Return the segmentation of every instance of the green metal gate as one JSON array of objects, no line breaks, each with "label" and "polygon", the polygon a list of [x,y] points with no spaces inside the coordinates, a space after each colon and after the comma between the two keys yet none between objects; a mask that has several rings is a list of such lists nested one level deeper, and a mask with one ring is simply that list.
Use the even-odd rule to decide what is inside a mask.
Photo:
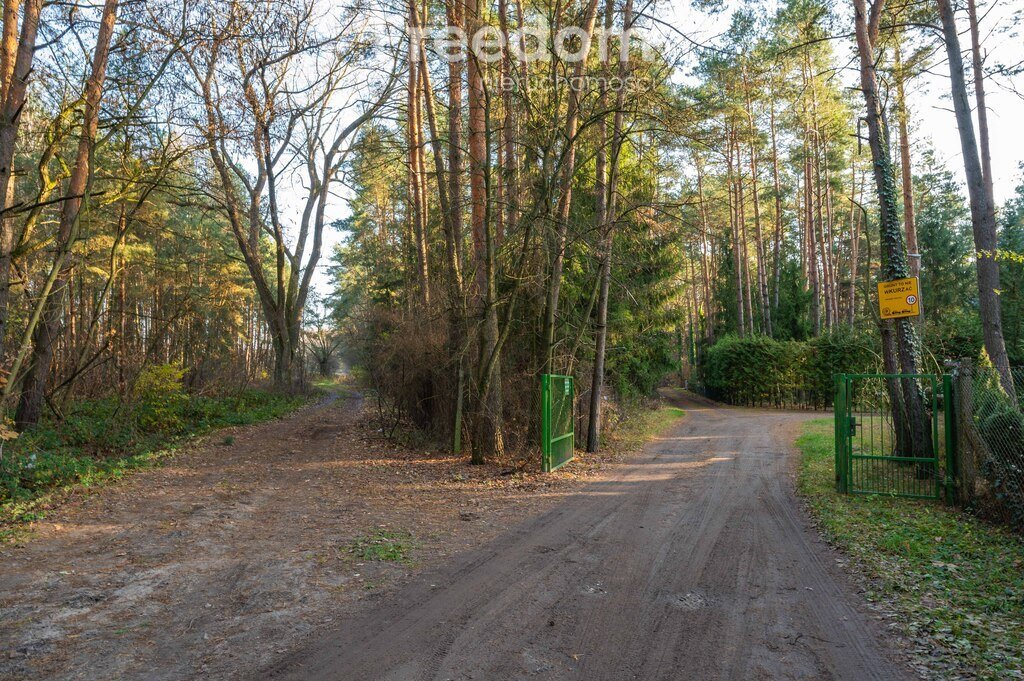
[{"label": "green metal gate", "polygon": [[553,471],[573,459],[575,447],[574,432],[574,379],[570,376],[546,374],[541,376],[542,398],[542,469],[546,472]]},{"label": "green metal gate", "polygon": [[[931,374],[841,374],[836,376],[835,399],[835,464],[837,491],[854,494],[880,494],[904,497],[938,499],[945,493],[947,501],[953,502],[954,484],[955,444],[951,377]],[[905,385],[916,384],[922,395],[928,420],[927,428],[931,445],[924,456],[911,450],[908,424],[901,427],[902,436],[898,436],[890,395],[890,380]],[[896,417],[904,424],[911,423],[901,405]]]}]

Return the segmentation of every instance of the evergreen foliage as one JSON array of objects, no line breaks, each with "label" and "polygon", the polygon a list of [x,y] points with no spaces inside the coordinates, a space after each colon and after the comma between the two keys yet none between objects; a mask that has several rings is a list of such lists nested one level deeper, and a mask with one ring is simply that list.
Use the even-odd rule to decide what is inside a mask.
[{"label": "evergreen foliage", "polygon": [[834,390],[834,376],[839,373],[871,373],[879,370],[879,361],[874,339],[867,335],[839,331],[806,341],[779,341],[760,335],[742,337],[727,335],[706,351],[702,374],[703,386],[709,396],[730,404],[752,406],[804,406],[823,409],[831,406]]}]

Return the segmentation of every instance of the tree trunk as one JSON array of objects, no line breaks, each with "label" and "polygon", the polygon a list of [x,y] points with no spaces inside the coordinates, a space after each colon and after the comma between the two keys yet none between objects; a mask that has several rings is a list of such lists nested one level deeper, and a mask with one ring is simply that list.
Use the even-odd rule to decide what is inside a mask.
[{"label": "tree trunk", "polygon": [[811,323],[813,336],[820,335],[821,328],[819,273],[817,264],[815,227],[812,197],[812,165],[809,145],[805,142],[804,185],[804,208],[805,218],[804,235],[808,282],[811,293]]},{"label": "tree trunk", "polygon": [[920,252],[917,241],[916,224],[913,200],[913,185],[909,135],[909,116],[905,96],[905,75],[902,62],[900,44],[897,40],[894,55],[894,70],[896,89],[896,107],[898,120],[904,224],[909,260],[909,268],[910,276],[915,277],[920,275]]},{"label": "tree trunk", "polygon": [[763,331],[767,336],[772,336],[771,307],[768,288],[765,257],[765,251],[761,221],[756,141],[756,132],[749,89],[746,96],[746,102],[749,130],[749,151],[750,169],[752,181],[752,200],[754,213],[757,267],[757,277],[762,317]]},{"label": "tree trunk", "polygon": [[[503,161],[499,178],[502,195],[499,199],[499,211],[503,218],[503,228],[499,230],[497,242],[499,248],[506,234],[512,234],[516,232],[520,201],[518,154],[516,150],[516,123],[512,87],[502,87],[503,116],[500,145]],[[515,67],[510,56],[510,51],[506,50],[501,62],[501,74],[503,83],[514,78]],[[509,6],[506,0],[499,0],[499,26],[503,35],[511,35],[508,20]],[[522,28],[520,16],[519,28]]]},{"label": "tree trunk", "polygon": [[781,269],[781,249],[783,234],[782,196],[779,168],[775,111],[775,94],[774,87],[770,95],[771,99],[770,118],[770,128],[772,151],[773,175],[773,186],[775,197],[775,229],[773,243],[773,295],[772,306],[773,310],[777,310],[779,306],[779,293]]},{"label": "tree trunk", "polygon": [[977,11],[975,0],[968,0],[968,13],[972,45],[972,69],[974,77],[975,94],[977,107],[980,158],[985,192],[989,202],[994,207],[994,195],[989,136],[989,131],[984,84],[985,77],[981,49]]},{"label": "tree trunk", "polygon": [[753,301],[753,281],[750,273],[749,254],[749,243],[746,224],[746,207],[743,183],[744,174],[742,170],[742,153],[738,133],[735,137],[737,214],[737,221],[741,246],[741,260],[743,273],[744,295],[744,302],[749,333],[756,334],[758,330],[755,321]]},{"label": "tree trunk", "polygon": [[[544,355],[542,373],[551,373],[560,294],[568,229],[568,221],[572,197],[572,182],[575,171],[580,102],[580,94],[574,85],[570,85],[564,134],[563,159],[561,169],[561,190],[555,216],[556,231],[553,258],[547,290],[542,336],[544,347]],[[597,0],[588,0],[582,26],[588,45],[593,35],[596,14]],[[582,76],[585,60],[575,62],[571,83],[578,83]],[[555,69],[551,71],[554,78]]]},{"label": "tree trunk", "polygon": [[[461,233],[460,225],[461,219],[453,206],[453,197],[448,193],[452,186],[446,182],[443,154],[434,104],[434,96],[425,51],[418,45],[420,58],[419,71],[432,151],[445,243],[445,254],[448,277],[447,293],[449,310],[448,315],[449,336],[447,340],[448,353],[455,361],[454,411],[451,427],[452,453],[457,454],[461,453],[463,404],[465,389],[464,349],[465,327],[464,292],[461,257],[456,235]],[[453,163],[457,159],[449,157]]]},{"label": "tree trunk", "polygon": [[732,249],[734,273],[736,289],[736,305],[737,327],[738,334],[742,337],[746,335],[746,318],[744,296],[744,270],[740,245],[739,212],[739,203],[733,154],[734,150],[734,133],[730,127],[728,142],[728,149],[726,157],[727,167],[726,184],[727,182]]},{"label": "tree trunk", "polygon": [[[417,58],[421,46],[415,44],[411,35],[409,46],[409,84],[407,100],[409,139],[409,202],[412,208],[413,238],[416,244],[416,272],[420,293],[420,304],[425,308],[430,306],[430,282],[429,263],[427,251],[427,208],[426,175],[423,157],[423,130],[422,99],[420,95],[421,79],[419,74],[420,64]],[[409,12],[410,26],[416,27],[421,25],[419,13],[415,0],[409,0]]]},{"label": "tree trunk", "polygon": [[[873,6],[872,19],[869,25],[865,0],[855,0],[856,30],[861,76],[861,85],[866,104],[869,141],[874,167],[874,175],[880,207],[879,216],[883,266],[879,276],[883,281],[907,276],[908,270],[897,206],[895,176],[889,152],[887,131],[880,101],[875,66],[874,41],[877,34],[877,22],[881,14],[881,4]],[[901,381],[902,401],[893,402],[894,425],[900,423],[900,409],[904,410],[910,438],[910,449],[900,454],[921,457],[933,457],[930,417],[926,412],[924,400],[918,379],[904,377]],[[896,336],[895,344],[900,372],[905,375],[918,374],[920,370],[916,327],[907,317],[892,322]],[[891,363],[892,346],[883,345],[883,352]],[[883,321],[883,328],[890,323]]]},{"label": "tree trunk", "polygon": [[[598,201],[599,212],[604,216],[602,239],[600,285],[596,331],[595,350],[588,428],[587,451],[593,453],[599,450],[602,419],[601,401],[603,392],[607,341],[607,325],[613,244],[617,218],[617,193],[620,155],[623,142],[622,132],[625,102],[625,88],[619,88],[616,98],[613,126],[610,170],[607,186],[607,198]],[[623,11],[623,21],[624,35],[632,26],[633,0],[625,0]],[[618,65],[618,74],[621,82],[626,82],[629,74],[629,61],[620,58]],[[614,7],[614,0],[606,0],[606,29],[611,29]],[[602,119],[599,135],[599,144],[603,147],[605,141],[604,124]],[[607,98],[602,85],[602,101]],[[602,177],[600,189],[605,189]],[[607,60],[604,65],[607,70]]]},{"label": "tree trunk", "polygon": [[[988,137],[988,108],[985,102],[985,75],[984,64],[981,57],[981,40],[978,28],[978,10],[975,0],[968,0],[967,10],[971,26],[971,48],[972,68],[974,72],[974,91],[978,114],[978,140],[981,157],[981,172],[991,224],[995,224],[995,198],[992,186],[992,155]],[[1004,363],[996,364],[993,358],[993,365],[999,370],[1000,382],[1012,400],[1017,401],[1017,394],[1010,368],[1009,355]],[[1002,335],[1001,311],[998,296],[993,302],[989,300],[989,305],[997,310],[1000,316],[998,338],[992,333],[992,348],[987,352],[991,358],[993,349],[997,354],[1001,345],[1002,352],[1006,353],[1006,343]],[[998,287],[998,262],[993,258],[984,258],[991,261],[995,268],[994,285]],[[988,334],[986,334],[985,347],[988,348]]]},{"label": "tree trunk", "polygon": [[[463,171],[462,152],[462,61],[450,60],[448,67],[449,110],[448,115],[448,148],[449,164],[448,168],[450,229],[453,273],[459,273],[464,264],[463,249],[463,231],[462,182]],[[456,406],[453,429],[453,453],[460,453],[466,388],[466,368],[465,347],[468,336],[465,291],[460,272],[459,298],[452,338],[457,364]],[[449,25],[456,27],[464,27],[462,0],[446,0],[447,17]]]},{"label": "tree trunk", "polygon": [[[489,199],[489,140],[482,64],[471,52],[468,59],[470,188],[471,196],[471,225],[475,271],[474,284],[475,312],[481,319],[479,351],[480,357],[474,434],[472,452],[472,463],[481,464],[488,458],[503,453],[500,355],[489,361],[498,351],[498,320],[495,296],[495,249]],[[481,0],[467,0],[466,7],[467,33],[472,36],[481,25]],[[491,375],[485,376],[482,372],[490,370]]]},{"label": "tree trunk", "polygon": [[293,374],[293,367],[295,355],[287,340],[287,335],[278,335],[274,334],[273,339],[275,358],[273,376],[273,380],[275,388],[282,391],[288,390],[292,386]]},{"label": "tree trunk", "polygon": [[[595,355],[591,385],[586,451],[592,453],[599,450],[599,432],[595,432],[599,422],[598,414],[603,384],[604,366],[605,333],[607,313],[607,294],[604,288],[605,265],[610,263],[609,227],[607,223],[607,136],[606,113],[608,102],[606,80],[609,63],[607,52],[601,58],[601,81],[599,87],[597,130],[597,147],[595,159],[595,220],[599,242],[598,303],[598,318],[595,331]],[[606,35],[610,32],[614,14],[614,0],[606,0],[604,30]]]},{"label": "tree trunk", "polygon": [[16,243],[15,218],[6,214],[14,200],[14,158],[22,111],[26,102],[28,80],[31,73],[42,0],[27,0],[24,6],[20,34],[18,30],[19,0],[6,0],[4,4],[2,42],[0,46],[0,127],[0,216],[0,359],[4,356],[7,331],[12,255]]},{"label": "tree trunk", "polygon": [[[977,253],[976,263],[979,295],[979,304],[985,348],[994,366],[999,373],[1004,391],[1015,400],[1015,392],[1002,330],[999,294],[1000,282],[999,264],[996,256],[998,247],[996,221],[991,193],[986,188],[985,174],[981,164],[966,87],[963,63],[953,8],[948,0],[937,0],[944,36],[950,71],[951,92],[961,144],[970,203],[974,241]],[[980,113],[984,115],[984,93],[980,81],[975,90],[980,93]],[[982,80],[983,75],[980,71],[975,74],[976,81]]]},{"label": "tree trunk", "polygon": [[824,318],[819,317],[818,331],[831,329],[834,314],[831,263],[829,249],[827,245],[830,228],[825,219],[825,203],[828,190],[828,181],[827,174],[823,177],[822,165],[825,154],[823,135],[818,117],[815,80],[812,76],[810,89],[811,99],[811,144],[815,191],[814,196],[813,235],[816,241],[811,250],[817,249],[816,257],[820,259],[821,270],[817,277],[819,285],[819,294],[824,303]]},{"label": "tree trunk", "polygon": [[[894,76],[896,87],[896,108],[898,123],[904,224],[909,261],[909,276],[920,277],[921,254],[917,239],[916,222],[913,198],[913,183],[909,136],[909,116],[905,96],[905,75],[903,67],[899,40],[896,40],[894,55]],[[924,300],[918,300],[920,314],[914,320],[918,327],[919,333],[924,334],[926,328],[924,322]]]},{"label": "tree trunk", "polygon": [[57,233],[55,258],[60,262],[57,278],[45,297],[41,316],[33,334],[33,349],[32,362],[22,384],[22,393],[15,419],[19,429],[36,424],[41,417],[54,349],[54,343],[59,334],[64,295],[71,279],[72,263],[70,253],[79,224],[81,207],[89,184],[91,155],[95,145],[103,87],[119,0],[106,0],[104,4],[90,74],[85,86],[82,130],[62,209]]},{"label": "tree trunk", "polygon": [[824,217],[822,234],[823,238],[823,257],[827,270],[829,306],[828,325],[830,329],[836,327],[839,317],[839,296],[837,292],[838,281],[834,248],[834,225],[833,192],[828,165],[827,138],[823,137],[822,145],[823,149],[822,155],[824,162]]},{"label": "tree trunk", "polygon": [[696,170],[699,207],[701,222],[701,235],[700,244],[701,254],[702,298],[705,306],[704,335],[708,345],[712,344],[714,337],[714,323],[711,315],[710,302],[712,298],[711,291],[711,281],[710,268],[708,263],[710,247],[710,227],[703,185],[703,163],[698,155],[694,152],[694,166]]},{"label": "tree trunk", "polygon": [[[462,148],[462,61],[452,60],[448,62],[448,84],[449,100],[448,123],[448,196],[451,221],[451,237],[454,248],[454,262],[460,266],[464,259],[462,255],[463,229],[462,189],[463,173]],[[463,27],[463,0],[447,0],[446,4],[448,24],[454,27]]]},{"label": "tree trunk", "polygon": [[[416,280],[420,295],[419,302],[423,308],[429,307],[430,298],[426,234],[426,207],[424,187],[425,177],[422,173],[423,165],[421,156],[423,152],[421,140],[422,128],[420,112],[420,89],[419,64],[416,58],[419,49],[410,36],[408,67],[409,71],[407,88],[408,200],[415,252],[416,268]],[[418,26],[418,11],[415,0],[409,0],[409,25]]]},{"label": "tree trunk", "polygon": [[849,327],[854,329],[856,305],[856,286],[858,267],[858,256],[860,236],[860,225],[861,217],[859,185],[856,170],[856,162],[853,161],[851,171],[851,182],[850,247],[850,282],[848,292],[848,307],[847,314]]}]

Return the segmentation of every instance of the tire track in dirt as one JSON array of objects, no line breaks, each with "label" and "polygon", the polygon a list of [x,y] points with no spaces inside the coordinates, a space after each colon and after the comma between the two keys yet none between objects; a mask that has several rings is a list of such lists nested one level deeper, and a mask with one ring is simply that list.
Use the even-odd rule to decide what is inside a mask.
[{"label": "tire track in dirt", "polygon": [[[448,563],[452,554],[476,548],[544,509],[567,512],[555,502],[580,483],[576,474],[544,476],[530,472],[507,476],[505,465],[470,466],[463,458],[389,442],[364,415],[358,397],[325,400],[280,420],[224,431],[186,448],[156,468],[137,471],[119,482],[73,496],[34,526],[35,536],[21,544],[0,546],[0,680],[142,679],[153,680],[248,678],[328,622],[373,608],[383,595],[422,570]],[[383,529],[409,535],[409,563],[365,560],[352,549],[357,536]],[[433,641],[439,669],[462,627],[453,618]],[[462,563],[467,579],[479,573],[494,556],[482,552]],[[518,565],[526,556],[508,561],[509,602],[516,601]],[[480,588],[476,608],[493,602],[493,595]],[[559,534],[543,550],[562,551],[564,542]],[[524,540],[543,541],[521,529]]]},{"label": "tire track in dirt", "polygon": [[264,670],[262,678],[415,681],[427,679],[608,679],[910,679],[883,638],[881,625],[856,606],[857,599],[834,567],[834,555],[807,527],[792,490],[793,453],[788,439],[805,414],[724,408],[686,398],[687,417],[674,430],[652,443],[634,460],[545,513],[378,602],[375,609],[310,636],[305,645]]}]

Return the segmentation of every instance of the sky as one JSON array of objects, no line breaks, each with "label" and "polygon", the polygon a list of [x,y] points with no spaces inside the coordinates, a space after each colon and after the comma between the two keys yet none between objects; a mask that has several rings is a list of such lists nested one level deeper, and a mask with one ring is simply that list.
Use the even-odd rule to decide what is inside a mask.
[{"label": "sky", "polygon": [[[912,153],[918,156],[929,142],[938,158],[963,181],[963,164],[959,137],[949,95],[949,82],[944,50],[941,50],[930,72],[915,78],[907,88],[908,107],[912,121]],[[1024,122],[1024,76],[1019,76],[1014,84],[1021,94],[1012,93],[993,79],[986,81],[986,96],[992,144],[994,191],[997,205],[1013,196],[1022,176],[1019,165],[1024,159],[1024,136],[1020,133]],[[987,51],[986,64],[1014,64],[1024,61],[1024,40],[1015,26],[1024,7],[1024,0],[982,0],[978,3],[983,48]],[[730,11],[712,17],[695,9],[689,0],[661,1],[654,13],[699,42],[714,44],[721,33],[728,27]],[[852,38],[838,38],[833,45],[841,63],[854,62],[855,46]],[[958,26],[961,31],[961,48],[966,49],[971,45],[966,14],[957,13]],[[852,66],[842,72],[843,86],[853,88],[859,86],[859,72]],[[849,6],[848,29],[852,30],[853,0],[837,0],[837,6]],[[969,68],[970,54],[964,59]],[[970,94],[973,105],[973,89]]]},{"label": "sky", "polygon": [[[935,64],[931,72],[917,77],[908,88],[907,95],[912,122],[912,153],[918,156],[927,145],[933,147],[937,158],[963,182],[963,167],[959,136],[948,93],[949,83],[943,52],[939,52],[942,63]],[[1012,197],[1023,176],[1019,166],[1024,157],[1024,75],[1012,83],[1001,83],[993,79],[987,81],[986,95],[989,112],[995,199],[998,205]],[[1024,61],[1024,40],[1016,28],[1018,16],[1024,9],[1024,0],[983,0],[979,5],[980,31],[987,54],[986,64],[1014,64]],[[729,24],[729,10],[713,17],[694,9],[690,0],[659,0],[652,13],[699,43],[713,43]],[[327,271],[334,246],[342,240],[342,234],[329,226],[325,235],[324,255],[314,278],[315,287],[322,294],[330,293],[331,283]],[[328,212],[331,220],[348,216],[347,192],[341,191],[335,198]],[[836,39],[835,48],[844,63],[854,59],[853,39]],[[970,45],[966,15],[958,15],[962,47],[966,49]],[[859,81],[859,75],[852,66],[842,72],[845,87],[855,87]],[[668,30],[661,30],[662,39],[680,41],[678,34]],[[852,23],[853,0],[837,0],[849,5]],[[1010,91],[1014,86],[1021,94]]]},{"label": "sky", "polygon": [[[1024,76],[1018,76],[1015,84],[1021,94],[1012,92],[996,79],[986,80],[986,100],[990,130],[995,200],[998,206],[1012,197],[1023,176],[1019,166],[1024,160],[1024,137],[1021,133],[1024,122]],[[940,158],[963,179],[963,163],[959,137],[948,93],[949,79],[936,74],[923,76],[907,95],[912,114],[917,120],[917,135],[931,140]],[[1014,13],[1024,9],[1024,1],[1004,1],[995,3],[992,11],[980,24],[983,45],[989,49],[987,64],[1014,64],[1024,60],[1024,41],[1016,29],[1009,32],[992,32],[1014,25]],[[961,35],[962,47],[969,46],[969,35]],[[962,30],[967,28],[966,17],[958,17]],[[938,69],[948,68],[944,62]]]}]

